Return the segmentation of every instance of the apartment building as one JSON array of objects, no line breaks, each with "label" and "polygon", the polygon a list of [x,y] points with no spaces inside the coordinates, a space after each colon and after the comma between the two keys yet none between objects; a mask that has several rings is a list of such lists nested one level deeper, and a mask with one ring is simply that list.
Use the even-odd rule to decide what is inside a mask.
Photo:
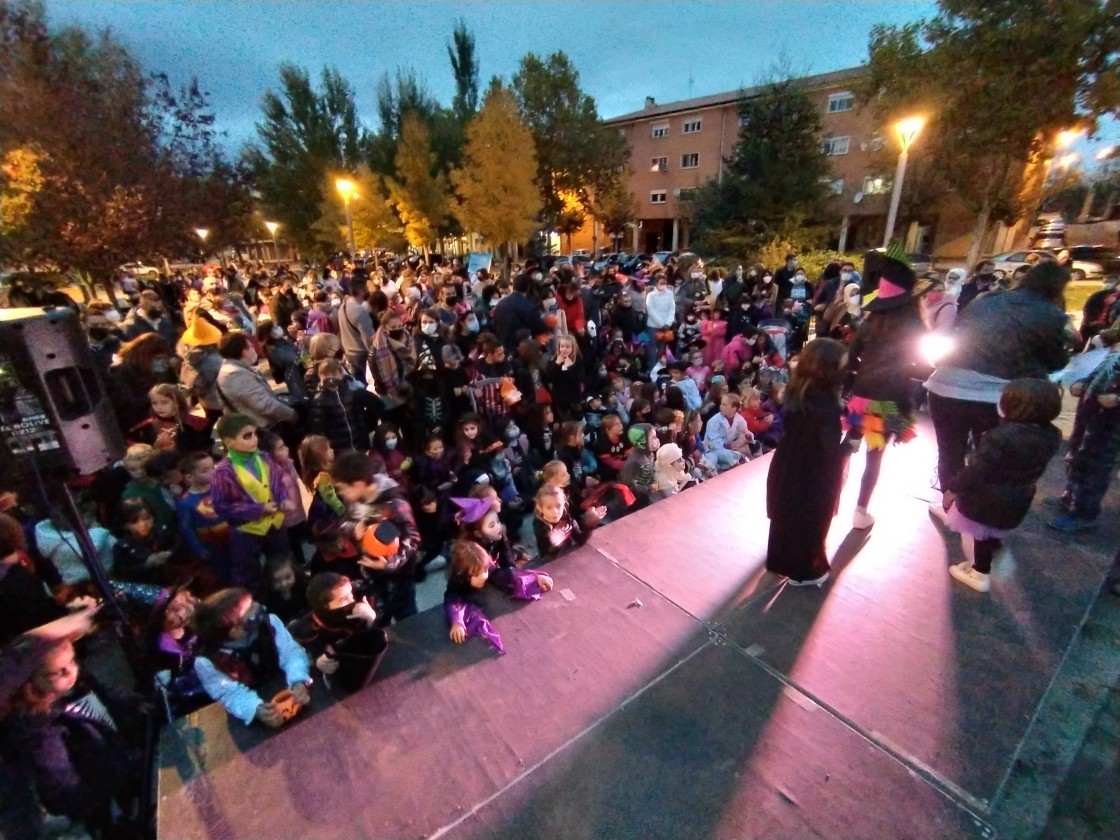
[{"label": "apartment building", "polygon": [[[621,132],[631,149],[629,181],[640,214],[621,246],[632,251],[686,250],[690,241],[687,192],[722,174],[725,159],[733,152],[739,133],[738,104],[741,98],[761,95],[763,86],[658,105],[649,97],[643,109],[603,121]],[[832,216],[839,220],[832,238],[835,248],[855,250],[881,245],[893,178],[892,150],[884,150],[884,138],[869,109],[857,107],[854,86],[866,71],[861,67],[804,77],[796,82],[820,109],[824,149],[832,166],[829,186],[833,196]],[[905,234],[912,251],[927,245],[933,232],[913,224],[904,230],[900,224],[898,231]]]}]

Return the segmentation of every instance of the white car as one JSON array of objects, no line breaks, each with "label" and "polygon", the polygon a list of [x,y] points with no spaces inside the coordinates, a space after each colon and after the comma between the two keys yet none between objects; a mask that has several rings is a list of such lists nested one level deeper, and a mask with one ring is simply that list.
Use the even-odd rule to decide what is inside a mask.
[{"label": "white car", "polygon": [[1036,254],[1042,260],[1054,260],[1055,256],[1052,252],[1041,250],[1020,250],[1018,251],[1006,252],[990,256],[985,259],[994,264],[994,273],[1000,277],[1009,276],[1018,268],[1028,264],[1027,255]]},{"label": "white car", "polygon": [[137,277],[155,277],[159,275],[161,269],[138,262],[131,262],[120,265],[117,270],[122,273]]}]

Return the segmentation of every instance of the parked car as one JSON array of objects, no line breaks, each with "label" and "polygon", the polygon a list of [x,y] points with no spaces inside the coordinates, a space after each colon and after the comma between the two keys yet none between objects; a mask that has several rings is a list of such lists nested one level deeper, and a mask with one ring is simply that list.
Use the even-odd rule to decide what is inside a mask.
[{"label": "parked car", "polygon": [[1071,276],[1074,281],[1091,280],[1102,280],[1107,275],[1120,273],[1120,255],[1115,248],[1102,245],[1080,245],[1067,248],[1071,258]]},{"label": "parked car", "polygon": [[985,258],[994,263],[994,273],[1001,278],[1014,272],[1017,268],[1028,264],[1027,256],[1034,253],[1042,260],[1055,260],[1055,254],[1051,251],[1034,249],[1036,250],[1020,250],[993,255]]},{"label": "parked car", "polygon": [[1064,224],[1061,228],[1045,228],[1036,233],[1032,238],[1030,244],[1033,249],[1060,249],[1066,247]]},{"label": "parked car", "polygon": [[153,278],[158,277],[161,269],[138,262],[131,262],[119,265],[117,271],[131,276],[141,278]]}]

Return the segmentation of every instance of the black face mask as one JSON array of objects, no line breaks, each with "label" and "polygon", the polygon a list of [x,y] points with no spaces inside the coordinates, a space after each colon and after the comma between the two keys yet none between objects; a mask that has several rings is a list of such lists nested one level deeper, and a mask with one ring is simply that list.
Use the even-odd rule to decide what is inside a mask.
[{"label": "black face mask", "polygon": [[326,627],[330,629],[339,630],[351,628],[355,627],[355,622],[351,621],[350,616],[355,604],[351,604],[346,606],[332,609],[318,610],[315,613],[316,618]]},{"label": "black face mask", "polygon": [[397,340],[403,339],[405,332],[402,328],[398,330],[390,330],[389,333],[390,337]]},{"label": "black face mask", "polygon": [[99,327],[95,326],[88,329],[88,334],[90,339],[96,342],[100,342],[105,340],[110,336],[111,332],[109,328],[105,327]]}]

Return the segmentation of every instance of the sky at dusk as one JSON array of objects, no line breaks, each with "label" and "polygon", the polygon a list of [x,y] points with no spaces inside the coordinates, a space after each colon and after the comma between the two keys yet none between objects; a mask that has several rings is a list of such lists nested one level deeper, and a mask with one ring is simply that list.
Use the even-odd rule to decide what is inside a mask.
[{"label": "sky at dusk", "polygon": [[[77,24],[90,31],[109,27],[149,72],[165,71],[177,87],[195,75],[211,96],[219,128],[228,133],[227,145],[232,152],[254,137],[263,92],[278,85],[280,64],[289,62],[306,68],[315,80],[323,66],[336,67],[354,88],[359,116],[368,128],[376,129],[375,88],[382,74],[411,66],[441,102],[450,104],[454,86],[446,48],[456,21],[463,19],[476,38],[481,90],[495,73],[508,81],[525,53],[567,52],[579,72],[583,89],[594,97],[604,119],[641,108],[647,95],[662,103],[750,86],[765,80],[783,55],[798,76],[857,66],[866,59],[868,34],[875,23],[900,24],[936,14],[936,3],[805,0],[720,2],[390,2],[286,0],[45,0],[51,25]],[[1117,142],[1114,123],[1102,141],[1083,145],[1086,159],[1105,142]]]}]

